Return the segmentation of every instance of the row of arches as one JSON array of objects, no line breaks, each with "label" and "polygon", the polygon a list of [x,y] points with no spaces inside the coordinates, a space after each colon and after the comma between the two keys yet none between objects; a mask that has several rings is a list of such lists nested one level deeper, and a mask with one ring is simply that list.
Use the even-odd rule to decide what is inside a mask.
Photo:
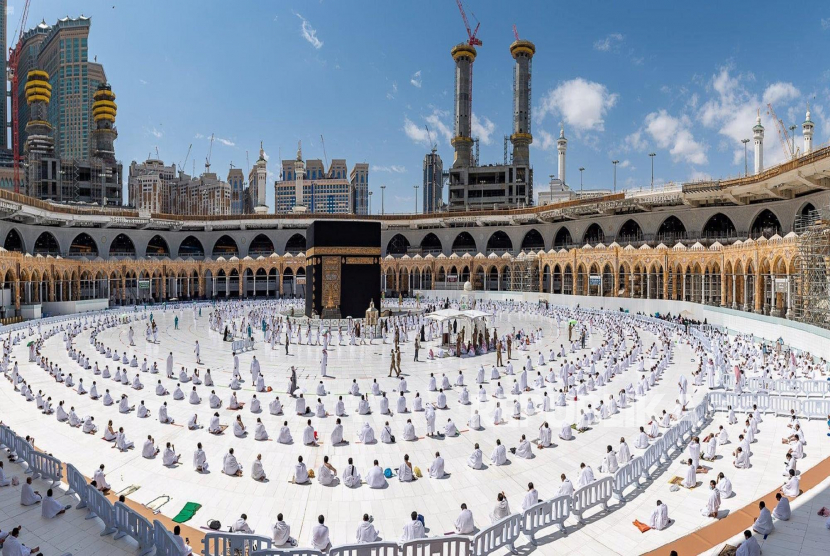
[{"label": "row of arches", "polygon": [[[101,254],[96,242],[88,233],[79,233],[72,241],[66,254],[70,257],[79,257],[96,258]],[[44,231],[36,238],[31,254],[56,257],[63,255],[55,235],[48,231]],[[108,257],[118,257],[135,258],[137,253],[134,241],[126,234],[120,233],[110,243]],[[180,243],[177,251],[178,257],[200,259],[205,258],[205,250],[201,241],[190,234]],[[239,249],[235,240],[228,235],[223,235],[214,244],[210,253],[211,258],[239,256]],[[248,255],[253,258],[270,255],[276,251],[272,240],[264,234],[257,234],[248,246]],[[160,235],[155,235],[148,241],[145,252],[148,257],[171,257],[171,251],[167,241]],[[17,230],[13,228],[6,235],[3,246],[6,250],[23,253],[27,252],[23,239]],[[299,253],[306,251],[306,239],[302,234],[296,233],[286,243],[284,253]]]},{"label": "row of arches", "polygon": [[[613,239],[620,244],[635,243],[650,240],[671,244],[679,241],[691,239],[685,225],[677,216],[671,215],[664,219],[654,237],[646,237],[640,225],[633,219],[628,219],[621,225]],[[541,233],[534,228],[526,232],[519,244],[515,245],[507,233],[502,230],[497,230],[490,235],[486,244],[486,252],[500,254],[516,250],[525,251],[537,251],[545,249],[545,242]],[[443,243],[435,233],[429,232],[418,245],[413,247],[403,234],[396,234],[387,243],[386,254],[399,256],[411,251],[416,251],[423,255],[430,254],[436,256],[445,251]],[[609,240],[599,223],[592,223],[583,234],[580,243],[576,241],[567,225],[560,227],[553,239],[552,248],[556,249],[577,247],[587,244],[594,245]],[[738,231],[730,218],[722,213],[717,213],[708,219],[700,233],[693,239],[725,240],[738,239]],[[763,236],[768,238],[776,234],[782,235],[783,229],[778,217],[770,209],[763,209],[753,220],[748,235],[754,238]],[[450,251],[456,253],[475,253],[477,249],[475,240],[469,232],[463,230],[453,239]],[[805,216],[816,210],[812,204],[808,203],[801,209],[800,214]]]}]

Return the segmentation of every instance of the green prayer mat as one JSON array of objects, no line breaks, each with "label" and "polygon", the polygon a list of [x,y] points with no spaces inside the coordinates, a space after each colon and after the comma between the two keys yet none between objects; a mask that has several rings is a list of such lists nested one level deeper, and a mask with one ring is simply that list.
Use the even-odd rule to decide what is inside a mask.
[{"label": "green prayer mat", "polygon": [[201,507],[199,503],[187,502],[182,509],[172,520],[177,523],[184,523],[191,519],[195,514]]}]

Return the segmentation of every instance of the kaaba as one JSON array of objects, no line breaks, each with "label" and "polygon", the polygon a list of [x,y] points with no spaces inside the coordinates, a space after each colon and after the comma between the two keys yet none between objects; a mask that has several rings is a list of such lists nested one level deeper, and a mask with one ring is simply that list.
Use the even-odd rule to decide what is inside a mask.
[{"label": "kaaba", "polygon": [[306,234],[306,273],[307,279],[306,316],[316,315],[322,318],[363,318],[372,301],[376,308],[380,308],[381,278],[381,228],[379,222],[368,222],[320,220],[309,225]]}]

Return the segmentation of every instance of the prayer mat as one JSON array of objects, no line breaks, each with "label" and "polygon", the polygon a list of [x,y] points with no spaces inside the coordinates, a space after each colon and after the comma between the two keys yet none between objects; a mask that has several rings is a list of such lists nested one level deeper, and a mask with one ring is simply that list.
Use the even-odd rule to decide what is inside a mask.
[{"label": "prayer mat", "polygon": [[671,484],[680,486],[683,482],[683,478],[678,476],[675,476],[669,480],[668,483]]},{"label": "prayer mat", "polygon": [[171,500],[170,496],[165,495],[161,495],[148,503],[144,505],[149,509],[156,511]]},{"label": "prayer mat", "polygon": [[172,520],[177,523],[184,523],[193,518],[195,514],[201,507],[199,503],[187,502],[182,509]]},{"label": "prayer mat", "polygon": [[140,485],[130,485],[128,486],[122,490],[116,493],[116,496],[122,496],[120,495],[128,496],[133,493],[140,489]]},{"label": "prayer mat", "polygon": [[636,519],[633,523],[635,527],[639,529],[641,533],[645,533],[651,529],[651,527],[637,520]]},{"label": "prayer mat", "polygon": [[718,556],[735,556],[738,548],[727,544],[723,548],[718,554]]}]

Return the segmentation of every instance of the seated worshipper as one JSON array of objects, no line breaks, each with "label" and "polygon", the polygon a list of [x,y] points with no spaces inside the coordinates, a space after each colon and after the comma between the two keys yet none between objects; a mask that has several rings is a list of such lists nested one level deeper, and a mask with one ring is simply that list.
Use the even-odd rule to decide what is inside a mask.
[{"label": "seated worshipper", "polygon": [[669,522],[667,505],[658,499],[656,508],[653,511],[649,518],[648,526],[656,530],[661,530],[668,526]]},{"label": "seated worshipper", "polygon": [[374,460],[373,466],[367,474],[366,481],[370,488],[376,489],[381,488],[385,488],[388,484],[382,468],[378,465],[378,460]]},{"label": "seated worshipper", "polygon": [[684,487],[688,489],[694,488],[697,484],[696,475],[696,468],[691,457],[687,461],[687,466],[684,479],[681,484]]},{"label": "seated worshipper", "polygon": [[526,435],[523,434],[518,445],[515,449],[515,456],[525,459],[532,459],[533,457],[532,450],[530,442],[526,439]]},{"label": "seated worshipper", "polygon": [[539,497],[538,491],[535,489],[534,485],[531,481],[528,485],[528,490],[523,500],[522,505],[522,509],[526,511],[528,509],[536,504],[540,502]]},{"label": "seated worshipper", "polygon": [[174,391],[173,396],[173,400],[179,401],[184,399],[185,397],[182,389],[181,388],[180,384],[177,383],[177,385]]},{"label": "seated worshipper", "polygon": [[720,490],[716,488],[716,484],[714,480],[709,481],[710,494],[705,507],[701,509],[701,514],[706,517],[718,518],[718,514],[721,501]]},{"label": "seated worshipper", "polygon": [[444,433],[446,437],[452,437],[457,436],[460,434],[457,428],[451,418],[448,418],[447,423],[445,427]]},{"label": "seated worshipper", "polygon": [[649,438],[645,431],[644,426],[640,426],[638,434],[634,444],[635,448],[642,449],[648,448],[649,444]]},{"label": "seated worshipper", "polygon": [[323,462],[319,469],[317,476],[318,482],[324,486],[333,486],[337,484],[337,470],[329,462],[329,457],[324,455]]},{"label": "seated worshipper", "polygon": [[247,431],[245,426],[241,419],[241,415],[237,415],[235,420],[233,424],[233,430],[234,436],[239,438],[243,438],[247,436]]},{"label": "seated worshipper", "polygon": [[344,442],[343,439],[343,427],[340,418],[337,418],[335,425],[332,430],[331,437],[331,444],[336,446]]},{"label": "seated worshipper", "polygon": [[174,424],[174,420],[168,415],[167,406],[167,402],[163,402],[163,405],[159,409],[159,415],[158,419],[160,423],[165,424]]},{"label": "seated worshipper", "polygon": [[461,503],[461,512],[455,522],[455,530],[456,534],[465,535],[472,535],[475,530],[474,518],[472,512],[468,509],[466,503]]},{"label": "seated worshipper", "polygon": [[571,423],[566,421],[562,423],[559,435],[560,439],[568,441],[573,439],[573,434],[571,426]]},{"label": "seated worshipper", "polygon": [[188,421],[188,430],[197,430],[203,427],[198,423],[198,416],[195,412]]},{"label": "seated worshipper", "polygon": [[761,548],[759,543],[749,530],[743,531],[745,540],[737,546],[736,556],[761,556]]},{"label": "seated worshipper", "polygon": [[380,538],[379,533],[371,522],[369,514],[364,514],[363,519],[356,532],[356,543],[361,544],[370,543],[379,541]]},{"label": "seated worshipper", "polygon": [[297,464],[295,465],[294,472],[293,480],[295,484],[305,484],[309,482],[309,477],[308,472],[306,466],[303,462],[302,456],[298,456]]},{"label": "seated worshipper", "polygon": [[216,394],[213,389],[209,398],[209,404],[212,409],[217,409],[221,407],[223,402]]},{"label": "seated worshipper", "polygon": [[403,462],[398,469],[398,476],[399,482],[411,482],[416,480],[411,462],[409,460],[409,455],[405,453]]},{"label": "seated worshipper", "polygon": [[210,421],[209,425],[208,432],[212,434],[218,435],[223,433],[223,429],[220,423],[219,413],[215,412]]},{"label": "seated worshipper", "polygon": [[252,465],[251,477],[257,481],[263,482],[267,480],[262,463],[262,455],[258,454]]},{"label": "seated worshipper", "polygon": [[491,521],[491,525],[510,515],[510,510],[508,501],[506,496],[503,491],[497,494],[497,503],[493,511],[490,515]]},{"label": "seated worshipper", "polygon": [[537,445],[537,449],[541,449],[552,446],[552,430],[549,426],[547,422],[544,422],[539,430],[539,441]]},{"label": "seated worshipper", "polygon": [[149,434],[144,444],[142,450],[142,457],[149,459],[153,459],[161,450],[155,446],[153,437]]},{"label": "seated worshipper", "polygon": [[26,482],[22,485],[21,494],[21,505],[26,506],[34,505],[41,502],[42,497],[38,491],[34,491],[32,485],[32,477],[30,476],[26,478]]},{"label": "seated worshipper", "polygon": [[201,398],[199,397],[195,386],[193,386],[191,391],[189,395],[189,403],[195,405],[196,405],[200,404],[201,400]]},{"label": "seated worshipper", "polygon": [[574,492],[574,488],[571,482],[566,476],[565,474],[561,474],[561,483],[555,497],[564,496],[572,496]]},{"label": "seated worshipper", "polygon": [[97,490],[101,491],[102,493],[107,494],[111,488],[110,484],[107,482],[106,477],[104,473],[105,465],[101,464],[98,469],[94,472],[93,477],[93,482],[95,482]]},{"label": "seated worshipper", "polygon": [[717,455],[718,437],[713,433],[704,438],[704,450],[701,458],[707,461],[715,461]]},{"label": "seated worshipper", "polygon": [[371,444],[375,442],[375,435],[373,429],[368,422],[365,422],[362,428],[358,433],[358,439],[361,443],[366,444]]},{"label": "seated worshipper", "polygon": [[277,441],[282,444],[293,444],[293,439],[287,421],[284,421],[284,423],[280,430],[280,432],[278,436]]},{"label": "seated worshipper", "polygon": [[243,533],[254,534],[254,530],[251,528],[247,522],[247,516],[244,512],[240,517],[231,527],[231,532],[239,532]]},{"label": "seated worshipper", "polygon": [[505,446],[502,445],[500,439],[496,439],[496,445],[491,454],[491,464],[499,466],[500,465],[505,465],[507,461],[506,450]]},{"label": "seated worshipper", "polygon": [[478,410],[474,410],[474,414],[473,414],[468,422],[468,426],[473,430],[481,430],[481,418],[479,414]]},{"label": "seated worshipper", "polygon": [[726,478],[723,472],[719,472],[717,479],[717,488],[720,492],[721,498],[730,498],[733,494],[732,485],[730,480]]},{"label": "seated worshipper", "polygon": [[781,521],[786,521],[790,519],[791,515],[791,511],[789,502],[788,498],[784,497],[779,491],[776,495],[777,503],[772,513],[772,516]]},{"label": "seated worshipper", "polygon": [[180,455],[175,453],[175,446],[171,443],[167,441],[163,457],[163,465],[167,467],[172,467],[178,464],[180,459]]},{"label": "seated worshipper", "polygon": [[612,474],[619,469],[617,454],[613,451],[613,447],[609,444],[606,449],[606,453],[605,457],[600,465],[598,469],[600,472]]},{"label": "seated worshipper", "polygon": [[283,519],[283,514],[279,513],[277,516],[277,521],[272,528],[272,539],[275,547],[290,546],[295,546],[298,544],[296,540],[290,536],[290,527]]},{"label": "seated worshipper", "polygon": [[264,441],[268,440],[268,434],[263,423],[262,422],[261,418],[257,418],[257,421],[255,427],[255,440]]},{"label": "seated worshipper", "polygon": [[435,458],[430,466],[429,471],[429,475],[431,478],[440,479],[444,478],[445,474],[444,467],[444,459],[441,457],[439,452],[435,452]]},{"label": "seated worshipper", "polygon": [[404,525],[403,533],[400,541],[401,543],[419,539],[426,538],[426,535],[423,522],[420,520],[417,512],[413,511],[411,514],[411,521]]},{"label": "seated worshipper", "polygon": [[0,537],[2,540],[2,550],[3,556],[28,556],[31,554],[37,554],[39,551],[39,547],[30,548],[26,546],[19,541],[19,536],[21,529],[20,525],[12,529],[11,532],[6,534],[5,538]]},{"label": "seated worshipper", "polygon": [[346,487],[353,488],[360,486],[362,481],[361,476],[357,470],[353,463],[353,458],[349,457],[348,460],[348,464],[344,471],[343,481]]},{"label": "seated worshipper", "polygon": [[234,455],[234,451],[231,447],[228,452],[224,457],[223,462],[223,472],[227,475],[232,476],[241,477],[243,472],[241,464],[239,463]]},{"label": "seated worshipper", "polygon": [[784,484],[781,489],[781,493],[785,496],[792,498],[797,497],[800,493],[799,482],[800,484],[800,479],[798,475],[796,475],[795,470],[790,470],[789,474],[789,478]]},{"label": "seated worshipper", "polygon": [[743,450],[743,448],[739,446],[736,450],[735,455],[735,459],[733,463],[734,467],[741,469],[747,469],[751,467],[749,459],[749,453]]},{"label": "seated worshipper", "polygon": [[196,451],[194,453],[193,460],[193,464],[196,471],[200,473],[207,472],[208,470],[208,463],[206,459],[206,454],[202,448],[202,444],[198,442]]},{"label": "seated worshipper", "polygon": [[474,451],[472,453],[469,457],[467,461],[468,466],[474,469],[481,469],[483,466],[483,453],[477,442],[474,447]]},{"label": "seated worshipper", "polygon": [[755,520],[752,526],[752,530],[762,535],[766,538],[769,534],[773,532],[774,527],[771,512],[767,509],[764,501],[759,501],[759,516]]}]

